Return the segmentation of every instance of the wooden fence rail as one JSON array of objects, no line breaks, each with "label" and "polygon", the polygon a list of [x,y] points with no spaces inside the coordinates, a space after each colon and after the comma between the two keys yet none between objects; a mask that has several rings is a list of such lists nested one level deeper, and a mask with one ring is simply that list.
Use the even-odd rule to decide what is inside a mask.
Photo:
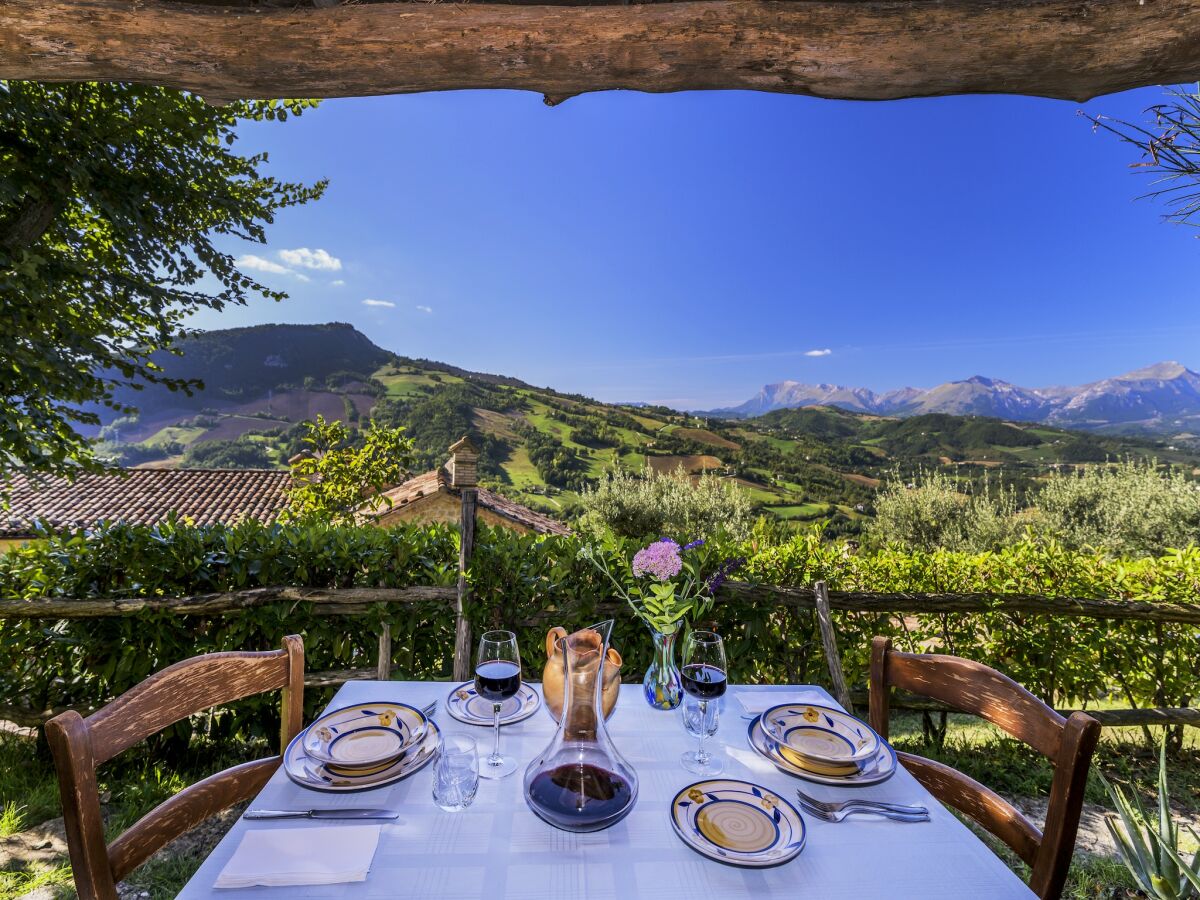
[{"label": "wooden fence rail", "polygon": [[[376,604],[431,602],[453,604],[457,611],[455,677],[462,680],[469,669],[469,625],[461,612],[465,588],[461,580],[457,586],[413,586],[401,588],[334,588],[265,587],[176,598],[64,599],[0,599],[0,619],[53,620],[130,616],[149,611],[186,616],[218,615],[278,603],[313,604],[316,615],[356,615]],[[974,613],[997,612],[1055,616],[1167,622],[1200,626],[1200,604],[1184,604],[1162,601],[1110,600],[1014,595],[826,591],[830,609],[888,615],[902,613]],[[818,609],[816,589],[730,582],[721,589],[730,598],[751,605],[781,605],[801,609]],[[1107,726],[1183,724],[1200,727],[1200,709],[1188,708],[1088,710]],[[380,637],[380,652],[376,667],[307,673],[306,686],[330,687],[351,680],[391,677],[391,634],[386,628]],[[0,718],[25,726],[39,725],[61,710],[35,710],[0,704]],[[939,710],[945,708],[920,698],[900,698],[891,705],[902,709]],[[515,623],[523,627],[540,625],[561,614],[549,612]],[[617,605],[601,602],[597,612],[610,613]],[[864,702],[864,692],[850,692],[853,703]]]}]

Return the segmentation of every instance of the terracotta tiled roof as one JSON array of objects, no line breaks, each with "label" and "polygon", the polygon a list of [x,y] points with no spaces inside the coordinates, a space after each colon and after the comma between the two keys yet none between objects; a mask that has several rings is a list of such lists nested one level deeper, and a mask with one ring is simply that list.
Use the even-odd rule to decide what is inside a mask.
[{"label": "terracotta tiled roof", "polygon": [[[562,523],[485,488],[478,488],[477,505],[540,533],[569,534],[570,530]],[[414,477],[403,483],[384,492],[384,496],[391,500],[391,507],[383,506],[376,510],[374,516],[385,515],[388,511],[404,506],[440,491],[444,491],[453,496],[458,496],[458,491],[451,485],[450,476],[443,467]]]},{"label": "terracotta tiled roof", "polygon": [[184,469],[127,469],[121,474],[81,474],[73,483],[61,478],[30,479],[19,475],[10,483],[11,509],[0,511],[0,536],[30,536],[34,520],[43,520],[56,527],[88,526],[103,519],[150,525],[163,519],[172,511],[199,524],[230,523],[243,519],[273,520],[285,504],[292,476],[285,470]]},{"label": "terracotta tiled roof", "polygon": [[572,532],[561,522],[484,488],[479,488],[477,497],[479,505],[541,533],[566,535]]},{"label": "terracotta tiled roof", "polygon": [[441,489],[451,490],[449,475],[444,469],[439,468],[414,477],[398,485],[383,492],[383,496],[391,501],[391,507],[382,506],[376,512],[385,512],[390,508],[399,507],[437,492]]}]

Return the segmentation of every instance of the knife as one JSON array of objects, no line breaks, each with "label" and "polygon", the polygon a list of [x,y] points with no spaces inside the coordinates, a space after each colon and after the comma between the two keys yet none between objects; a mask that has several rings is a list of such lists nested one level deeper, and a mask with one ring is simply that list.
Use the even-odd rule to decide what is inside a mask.
[{"label": "knife", "polygon": [[252,820],[293,819],[299,818],[328,820],[329,819],[349,819],[354,820],[377,819],[398,819],[398,813],[387,809],[374,808],[332,808],[326,809],[291,810],[271,810],[267,809],[247,810],[241,818]]}]

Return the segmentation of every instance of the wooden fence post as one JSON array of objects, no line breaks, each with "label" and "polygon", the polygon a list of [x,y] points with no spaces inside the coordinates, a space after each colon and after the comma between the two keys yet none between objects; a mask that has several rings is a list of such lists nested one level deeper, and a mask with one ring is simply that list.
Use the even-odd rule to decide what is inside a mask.
[{"label": "wooden fence post", "polygon": [[470,677],[471,669],[472,636],[470,623],[464,610],[469,592],[466,572],[470,565],[473,552],[476,519],[477,489],[465,487],[461,489],[460,545],[456,608],[455,643],[453,676],[456,681],[465,681]]},{"label": "wooden fence post", "polygon": [[827,587],[825,581],[817,581],[814,585],[815,605],[822,641],[835,697],[848,713],[852,715],[854,711],[851,696],[846,684],[837,646],[836,637],[832,621]]},{"label": "wooden fence post", "polygon": [[391,663],[392,649],[391,628],[390,623],[382,623],[379,639],[376,679],[384,681],[391,679]]}]

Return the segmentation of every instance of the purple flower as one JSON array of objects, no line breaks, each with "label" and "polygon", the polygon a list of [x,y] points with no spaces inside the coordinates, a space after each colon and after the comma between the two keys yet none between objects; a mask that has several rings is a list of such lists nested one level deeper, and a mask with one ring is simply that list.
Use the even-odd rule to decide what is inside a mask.
[{"label": "purple flower", "polygon": [[650,575],[660,581],[666,581],[679,574],[682,569],[682,562],[679,545],[668,539],[663,539],[638,551],[633,560],[632,567],[633,574],[637,577]]},{"label": "purple flower", "polygon": [[741,557],[733,557],[724,561],[707,581],[706,588],[710,594],[714,594],[725,582],[730,574],[740,567],[746,560]]},{"label": "purple flower", "polygon": [[702,539],[697,539],[685,545],[681,550],[686,551],[703,546],[706,542]]}]

